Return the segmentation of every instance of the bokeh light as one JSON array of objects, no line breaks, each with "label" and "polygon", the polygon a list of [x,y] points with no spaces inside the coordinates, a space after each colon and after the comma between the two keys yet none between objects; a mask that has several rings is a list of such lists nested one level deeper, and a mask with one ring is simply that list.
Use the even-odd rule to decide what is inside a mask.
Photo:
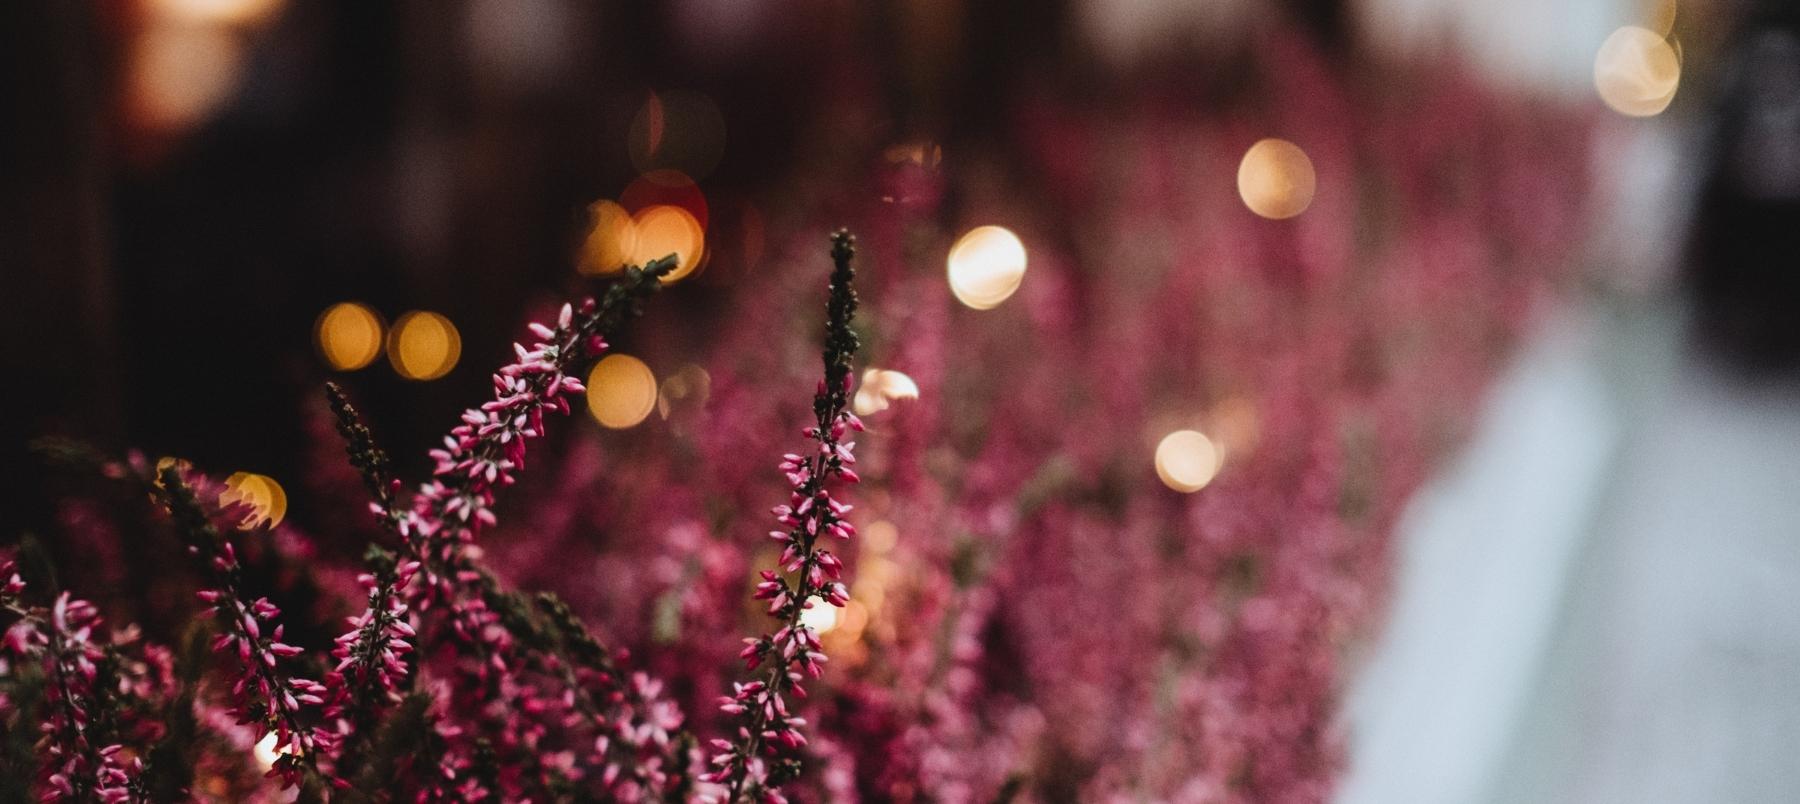
[{"label": "bokeh light", "polygon": [[853,398],[853,411],[860,416],[867,416],[888,409],[892,400],[918,398],[920,391],[915,381],[907,375],[899,371],[870,368],[863,373],[860,385]]},{"label": "bokeh light", "polygon": [[1627,26],[1614,31],[1600,46],[1594,65],[1594,83],[1599,96],[1612,109],[1627,116],[1646,117],[1661,113],[1672,101],[1680,84],[1681,60],[1676,48],[1669,40],[1653,31],[1638,26]]},{"label": "bokeh light", "polygon": [[584,240],[578,265],[581,272],[590,275],[604,275],[618,272],[631,262],[636,249],[636,228],[631,216],[622,205],[609,200],[599,200],[589,206],[589,228]]},{"label": "bokeh light", "polygon": [[1026,253],[1020,238],[1008,229],[998,226],[980,226],[963,235],[950,250],[947,262],[950,287],[957,299],[967,306],[979,310],[992,309],[1009,298],[1021,285],[1027,263]]},{"label": "bokeh light", "polygon": [[[870,619],[870,609],[857,599],[852,598],[839,610],[830,630],[835,649],[841,650],[860,639]],[[823,605],[829,607],[829,603],[816,603],[815,606]]]},{"label": "bokeh light", "polygon": [[155,24],[146,29],[136,40],[129,73],[128,94],[133,118],[149,128],[161,131],[187,129],[207,119],[233,94],[239,84],[244,60],[243,47],[233,32],[217,25]]},{"label": "bokeh light", "polygon": [[1316,190],[1316,176],[1310,159],[1301,148],[1285,140],[1270,138],[1257,141],[1245,154],[1240,164],[1237,176],[1239,194],[1246,206],[1258,216],[1271,219],[1291,218],[1305,211],[1313,200]]},{"label": "bokeh light", "polygon": [[155,14],[175,23],[237,26],[258,23],[268,18],[283,5],[282,0],[150,0],[149,7]]},{"label": "bokeh light", "polygon": [[225,479],[226,490],[219,495],[222,504],[242,504],[251,509],[239,526],[240,530],[249,530],[265,525],[272,528],[283,521],[287,508],[287,497],[283,488],[274,479],[264,475],[247,472],[236,472]]},{"label": "bokeh light", "polygon": [[356,302],[343,302],[327,308],[315,321],[314,332],[315,345],[320,355],[329,367],[337,371],[350,371],[363,368],[375,360],[382,351],[384,326],[380,316],[367,306]]},{"label": "bokeh light", "polygon": [[708,227],[710,219],[710,208],[703,192],[692,178],[680,171],[669,169],[661,169],[645,173],[630,183],[620,195],[619,202],[628,211],[634,213],[640,212],[649,207],[663,205],[680,207],[688,212],[700,225],[703,230]]},{"label": "bokeh light", "polygon": [[1663,36],[1667,36],[1672,33],[1678,10],[1678,0],[1650,0],[1651,8],[1647,18],[1651,29]]},{"label": "bokeh light", "polygon": [[810,608],[803,609],[800,618],[800,622],[820,634],[825,634],[830,632],[838,626],[840,619],[840,613],[838,608],[818,597],[809,598]]},{"label": "bokeh light", "polygon": [[677,267],[664,278],[664,282],[674,282],[689,276],[699,267],[704,256],[704,230],[692,214],[682,207],[670,205],[656,205],[644,209],[633,216],[635,240],[631,262],[640,265],[673,254],[679,255]]},{"label": "bokeh light", "polygon": [[406,379],[423,381],[436,379],[450,372],[460,359],[460,334],[450,320],[439,314],[427,311],[413,311],[404,314],[396,320],[388,340],[388,357],[396,372]]},{"label": "bokeh light", "polygon": [[653,373],[647,365],[637,358],[628,355],[615,353],[607,356],[597,363],[590,372],[587,383],[587,395],[590,412],[599,423],[608,428],[621,429],[632,427],[644,420],[656,406],[658,398],[657,384]]},{"label": "bokeh light", "polygon": [[277,734],[271,731],[253,745],[253,754],[258,765],[265,771],[272,768],[283,752],[277,750],[276,746],[277,740]]},{"label": "bokeh light", "polygon": [[1155,451],[1155,466],[1159,477],[1165,485],[1176,491],[1190,493],[1200,490],[1210,483],[1220,468],[1222,454],[1209,438],[1195,430],[1177,430],[1166,435],[1159,443]]},{"label": "bokeh light", "polygon": [[684,90],[673,90],[660,93],[652,93],[634,117],[628,137],[631,164],[640,172],[671,168],[695,177],[705,177],[717,166],[723,154],[726,137],[725,121],[716,104],[704,94]]},{"label": "bokeh light", "polygon": [[658,390],[656,407],[659,414],[665,420],[678,411],[697,410],[703,408],[711,393],[711,376],[702,367],[688,363],[663,380]]}]

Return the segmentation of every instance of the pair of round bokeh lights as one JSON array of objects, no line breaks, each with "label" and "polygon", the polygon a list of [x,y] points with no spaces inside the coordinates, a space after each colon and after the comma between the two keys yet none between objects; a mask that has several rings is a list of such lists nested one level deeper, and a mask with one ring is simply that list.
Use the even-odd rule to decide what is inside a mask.
[{"label": "pair of round bokeh lights", "polygon": [[368,366],[385,350],[396,373],[407,379],[425,381],[442,377],[455,367],[460,357],[461,339],[456,326],[443,315],[428,311],[410,311],[401,315],[388,329],[379,315],[366,305],[356,302],[344,302],[331,306],[318,317],[314,329],[315,345],[328,366],[337,371],[354,371]]}]

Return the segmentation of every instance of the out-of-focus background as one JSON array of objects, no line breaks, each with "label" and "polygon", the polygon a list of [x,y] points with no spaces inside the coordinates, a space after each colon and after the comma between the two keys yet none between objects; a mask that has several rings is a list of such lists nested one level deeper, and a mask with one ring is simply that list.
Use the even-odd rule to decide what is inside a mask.
[{"label": "out-of-focus background", "polygon": [[[370,523],[321,399],[323,381],[344,384],[409,477],[430,469],[424,453],[487,388],[528,322],[627,264],[678,252],[682,268],[590,382],[589,409],[559,421],[485,550],[510,583],[554,590],[674,690],[698,733],[717,731],[709,703],[730,681],[751,568],[765,564],[757,514],[782,494],[775,462],[804,417],[814,373],[828,230],[847,225],[860,236],[864,345],[856,407],[870,423],[850,609],[824,627],[834,654],[803,799],[1319,801],[1338,789],[1373,800],[1486,800],[1509,773],[1545,780],[1540,801],[1605,785],[1514,746],[1520,734],[1617,735],[1629,718],[1592,727],[1531,721],[1545,679],[1593,677],[1554,647],[1612,621],[1562,597],[1593,559],[1592,533],[1636,531],[1603,518],[1627,430],[1669,394],[1644,379],[1704,366],[1707,388],[1778,387],[1795,351],[1789,216],[1795,183],[1793,29],[1780,4],[1611,0],[916,0],[911,2],[507,0],[19,0],[0,5],[0,303],[6,532],[45,534],[69,584],[155,636],[179,629],[178,560],[27,447],[41,434],[183,460],[225,479],[294,535],[266,581],[308,647],[327,645]],[[1486,561],[1467,544],[1443,565],[1419,556],[1446,530],[1478,546],[1544,539],[1543,552]],[[1776,444],[1793,407],[1769,391],[1731,437]],[[1539,636],[1465,645],[1466,662],[1430,666],[1446,634],[1493,633],[1529,619]],[[1707,459],[1755,478],[1771,466],[1700,438],[1658,460]],[[1509,590],[1433,625],[1408,616],[1488,582]],[[1429,783],[1403,770],[1421,739],[1467,761]],[[1797,521],[1745,491],[1730,504],[1774,532]],[[1522,656],[1509,676],[1481,681],[1486,651]],[[1414,729],[1408,706],[1438,711],[1446,732]],[[1696,528],[1719,522],[1702,493],[1685,509]],[[1715,420],[1704,400],[1662,433]],[[1428,695],[1413,679],[1467,679]],[[1479,572],[1513,560],[1516,584]]]},{"label": "out-of-focus background", "polygon": [[[1232,177],[1241,152],[1263,136],[1294,140],[1323,172],[1317,216],[1372,216],[1326,247],[1341,249],[1397,217],[1378,202],[1380,165],[1353,149],[1366,130],[1392,127],[1392,157],[1492,179],[1395,190],[1390,204],[1434,204],[1423,192],[1480,194],[1469,203],[1532,207],[1525,237],[1572,242],[1587,219],[1578,203],[1596,149],[1588,129],[1604,111],[1592,88],[1592,57],[1613,27],[1668,25],[1628,3],[1540,4],[1502,10],[1455,2],[959,3],[622,3],[503,0],[450,3],[287,3],[280,0],[149,0],[145,2],[22,4],[7,11],[7,356],[12,381],[37,390],[8,428],[62,428],[290,477],[301,465],[305,432],[294,409],[333,368],[315,349],[314,322],[331,303],[358,300],[389,324],[413,308],[447,315],[468,351],[440,379],[410,382],[379,358],[352,381],[397,441],[418,443],[482,386],[527,306],[572,288],[592,202],[624,202],[625,214],[691,194],[706,246],[705,268],[671,296],[696,343],[718,324],[717,307],[752,303],[742,285],[847,203],[897,217],[910,203],[952,235],[978,224],[1005,223],[1066,250],[1101,226],[1142,228],[1127,246],[1173,262],[1172,234],[1197,225],[1299,241],[1311,220],[1265,225],[1240,207]],[[898,158],[921,164],[937,199],[899,199],[874,173]],[[1149,207],[1177,192],[1216,202],[1232,221]],[[1508,153],[1497,130],[1461,119],[1491,115],[1542,140]],[[1106,256],[1104,244],[1081,258],[1144,275],[1143,252]],[[1709,28],[1715,13],[1689,9],[1682,22]],[[1323,256],[1299,242],[1295,262]]]}]

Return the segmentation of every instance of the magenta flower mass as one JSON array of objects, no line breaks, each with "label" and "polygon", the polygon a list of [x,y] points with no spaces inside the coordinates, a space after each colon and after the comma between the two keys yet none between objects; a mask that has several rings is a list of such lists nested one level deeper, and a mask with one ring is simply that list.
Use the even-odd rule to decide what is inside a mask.
[{"label": "magenta flower mass", "polygon": [[[1339,764],[1327,723],[1335,694],[1336,645],[1362,622],[1396,495],[1417,481],[1420,420],[1480,385],[1481,371],[1424,381],[1398,368],[1344,374],[1349,343],[1414,338],[1414,360],[1457,366],[1471,342],[1392,327],[1403,315],[1353,317],[1322,302],[1357,274],[1319,265],[1317,280],[1177,260],[1155,281],[1112,289],[1091,321],[1068,316],[1083,278],[1054,247],[1037,248],[1018,299],[983,313],[999,326],[969,327],[941,278],[907,271],[897,250],[874,250],[855,271],[856,243],[846,231],[831,236],[828,273],[813,249],[795,248],[784,268],[745,278],[744,297],[767,300],[721,312],[706,364],[673,371],[653,391],[661,426],[638,435],[552,437],[560,417],[624,387],[587,384],[588,370],[622,342],[657,365],[682,337],[670,318],[638,312],[679,263],[674,256],[623,269],[598,298],[551,307],[429,455],[411,492],[352,399],[349,381],[327,383],[318,437],[343,444],[319,451],[308,498],[371,514],[298,517],[328,530],[275,521],[268,499],[173,459],[120,461],[64,441],[39,451],[134,498],[108,505],[141,519],[151,498],[145,546],[171,532],[193,557],[192,627],[153,603],[145,610],[175,649],[94,641],[95,607],[58,597],[37,610],[19,601],[8,637],[12,665],[43,669],[0,675],[10,701],[42,701],[6,715],[46,735],[31,753],[42,795],[78,800],[715,801],[987,800],[1023,790],[1048,800],[1317,801]],[[876,183],[912,200],[883,213],[873,236],[888,245],[932,236],[943,174],[906,159],[879,166]],[[1202,341],[1232,392],[1167,384],[1182,350],[1140,348],[1168,340]],[[1163,467],[1159,428],[1193,427],[1210,452],[1198,476],[1183,466]],[[97,507],[71,495],[62,518],[103,556],[120,550]],[[1233,299],[1260,299],[1301,328],[1262,331],[1233,312]],[[1195,254],[1232,244],[1285,266],[1286,256],[1226,230],[1196,233]],[[1359,290],[1373,303],[1428,316],[1437,309],[1403,287]],[[1023,270],[1023,253],[969,251],[951,270]],[[817,317],[800,311],[825,282],[822,361],[807,367]],[[1439,295],[1459,287],[1435,262],[1402,259]],[[1186,471],[1179,495],[1144,475]],[[1459,321],[1503,337],[1513,320]],[[183,632],[203,640],[201,655],[179,648]],[[1041,157],[1084,185],[1079,166]],[[1128,243],[1129,230],[1103,232],[1101,242]]]},{"label": "magenta flower mass", "polygon": [[0,428],[0,802],[955,804],[982,802],[1234,804],[1787,801],[1800,776],[1772,750],[1800,721],[1787,561],[1791,372],[1800,362],[1788,255],[1800,183],[1795,64],[1800,18],[1780,3],[1506,6],[1459,0],[844,3],[294,0],[0,3],[10,173],[0,177],[0,350],[12,402]]}]

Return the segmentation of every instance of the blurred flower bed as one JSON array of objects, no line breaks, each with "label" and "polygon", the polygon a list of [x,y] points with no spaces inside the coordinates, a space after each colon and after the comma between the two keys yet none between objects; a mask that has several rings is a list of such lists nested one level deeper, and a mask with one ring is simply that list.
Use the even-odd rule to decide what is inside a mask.
[{"label": "blurred flower bed", "polygon": [[[824,232],[845,224],[860,234],[862,308],[855,408],[870,429],[859,437],[854,542],[843,554],[850,603],[811,619],[832,659],[802,704],[809,726],[806,771],[787,793],[800,801],[1323,801],[1339,764],[1336,697],[1383,599],[1389,530],[1409,495],[1463,432],[1486,380],[1544,303],[1566,285],[1583,215],[1585,120],[1572,110],[1495,94],[1455,68],[1395,72],[1381,82],[1345,79],[1301,41],[1276,37],[1257,66],[1261,95],[1290,102],[1201,111],[1154,96],[1108,116],[1045,96],[1020,107],[1020,142],[952,150],[910,142],[865,165],[815,164],[766,222],[767,255],[710,304],[680,302],[677,284],[615,345],[650,371],[650,378],[588,385],[596,410],[623,403],[625,430],[558,418],[477,549],[509,587],[552,591],[685,715],[684,725],[703,740],[726,732],[715,702],[740,678],[742,638],[762,628],[765,606],[750,596],[758,570],[777,563],[766,511],[788,485],[774,464],[809,422],[825,275]],[[363,543],[382,537],[321,400],[315,411],[316,467],[295,484],[336,510],[313,513],[314,533],[281,524],[240,537],[246,584],[281,607],[289,641],[320,661],[364,596],[356,581]],[[61,502],[62,553],[91,557],[61,574],[117,623],[141,622],[150,635],[180,635],[196,580],[180,573],[145,573],[177,552],[173,536],[136,524],[132,496],[97,492]],[[194,792],[218,801],[278,797],[243,732],[202,695],[196,727],[206,748]],[[1311,194],[1290,217],[1260,218],[1240,170],[1247,150],[1268,136],[1294,143],[1310,166]],[[1024,246],[1023,270],[946,283],[946,261],[961,236],[980,226],[1004,226]],[[605,397],[630,381],[653,383],[654,403]],[[389,452],[418,452],[426,445],[388,442]]]}]

